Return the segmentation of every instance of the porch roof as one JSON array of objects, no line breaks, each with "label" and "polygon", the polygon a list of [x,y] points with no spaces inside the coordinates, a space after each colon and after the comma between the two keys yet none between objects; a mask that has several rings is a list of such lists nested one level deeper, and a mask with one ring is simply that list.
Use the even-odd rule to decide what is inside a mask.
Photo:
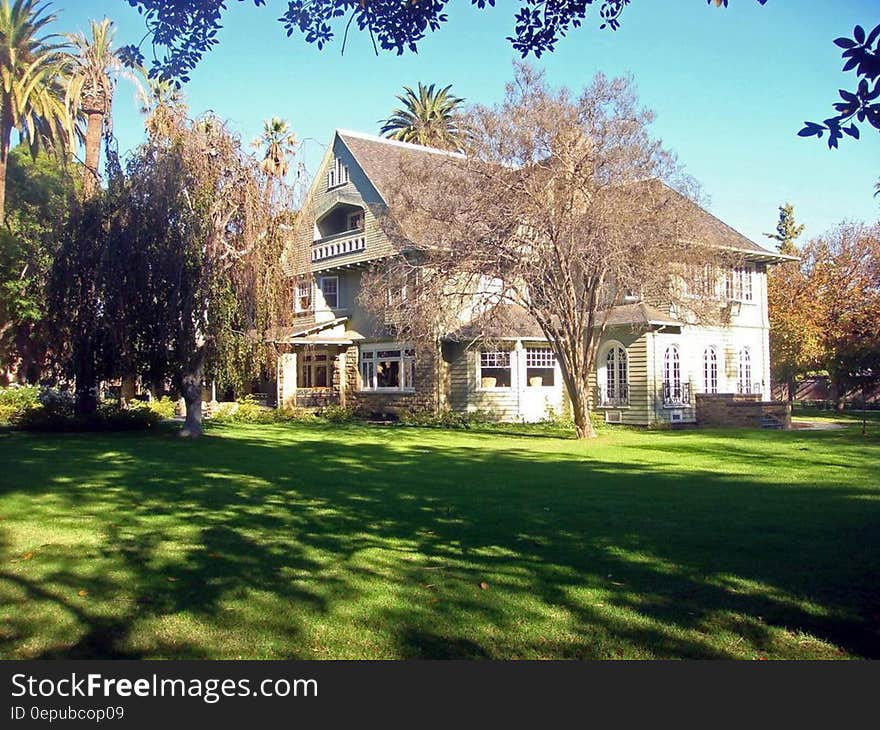
[{"label": "porch roof", "polygon": [[314,322],[299,327],[279,328],[269,335],[269,341],[278,344],[327,345],[350,345],[365,338],[359,333],[353,330],[346,330],[344,334],[332,334],[324,332],[348,321],[349,317],[339,317],[325,322]]},{"label": "porch roof", "polygon": [[606,317],[604,323],[606,327],[629,326],[633,327],[670,326],[677,327],[683,324],[660,309],[643,302],[638,303],[619,305],[612,307],[608,310],[600,310],[597,314],[598,321],[596,326],[602,326],[602,317]]}]

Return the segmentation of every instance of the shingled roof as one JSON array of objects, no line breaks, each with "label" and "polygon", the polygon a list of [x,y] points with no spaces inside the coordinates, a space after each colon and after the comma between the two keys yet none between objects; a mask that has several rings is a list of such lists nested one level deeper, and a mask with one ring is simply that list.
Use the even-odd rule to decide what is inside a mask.
[{"label": "shingled roof", "polygon": [[493,341],[522,339],[539,340],[545,339],[543,332],[535,320],[520,306],[509,304],[499,304],[476,317],[456,330],[445,335],[443,339],[455,342],[477,340]]},{"label": "shingled roof", "polygon": [[385,202],[389,202],[394,182],[399,179],[402,166],[417,159],[437,159],[438,163],[442,160],[452,158],[465,159],[460,153],[444,151],[429,147],[392,140],[356,132],[337,130],[337,134],[355,158],[362,169]]},{"label": "shingled roof", "polygon": [[[439,165],[443,160],[464,159],[462,154],[345,130],[337,130],[337,134],[348,148],[385,202],[389,202],[395,184],[399,179],[402,166],[417,159],[422,160],[436,159]],[[766,261],[777,261],[795,259],[767,249],[751,240],[697,204],[693,202],[695,222],[706,242],[732,251],[750,254],[749,258]]]}]

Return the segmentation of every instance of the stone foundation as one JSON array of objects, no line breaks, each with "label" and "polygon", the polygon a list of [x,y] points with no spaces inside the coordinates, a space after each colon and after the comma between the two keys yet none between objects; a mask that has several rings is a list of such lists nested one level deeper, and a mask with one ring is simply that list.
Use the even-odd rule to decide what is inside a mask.
[{"label": "stone foundation", "polygon": [[699,425],[714,426],[752,427],[759,428],[765,425],[765,420],[776,419],[784,429],[791,429],[791,407],[789,403],[781,401],[761,401],[761,395],[724,393],[718,394],[705,394],[697,393],[695,397],[695,408],[696,420]]}]

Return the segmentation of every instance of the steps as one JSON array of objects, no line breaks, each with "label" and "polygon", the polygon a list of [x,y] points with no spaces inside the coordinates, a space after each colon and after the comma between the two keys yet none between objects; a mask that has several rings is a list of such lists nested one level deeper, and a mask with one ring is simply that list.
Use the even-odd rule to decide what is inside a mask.
[{"label": "steps", "polygon": [[783,429],[783,424],[779,419],[771,415],[765,414],[762,415],[761,424],[761,429],[770,429],[779,430]]}]

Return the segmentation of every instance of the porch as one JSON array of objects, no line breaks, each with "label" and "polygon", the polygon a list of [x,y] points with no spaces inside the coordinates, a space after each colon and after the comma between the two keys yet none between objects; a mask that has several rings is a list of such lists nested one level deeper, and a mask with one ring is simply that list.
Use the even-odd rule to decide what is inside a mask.
[{"label": "porch", "polygon": [[345,329],[346,318],[339,318],[325,322],[310,324],[275,341],[280,351],[277,363],[278,406],[283,408],[314,409],[346,405],[347,379],[347,359],[356,358],[355,343],[363,338],[357,333]]}]

